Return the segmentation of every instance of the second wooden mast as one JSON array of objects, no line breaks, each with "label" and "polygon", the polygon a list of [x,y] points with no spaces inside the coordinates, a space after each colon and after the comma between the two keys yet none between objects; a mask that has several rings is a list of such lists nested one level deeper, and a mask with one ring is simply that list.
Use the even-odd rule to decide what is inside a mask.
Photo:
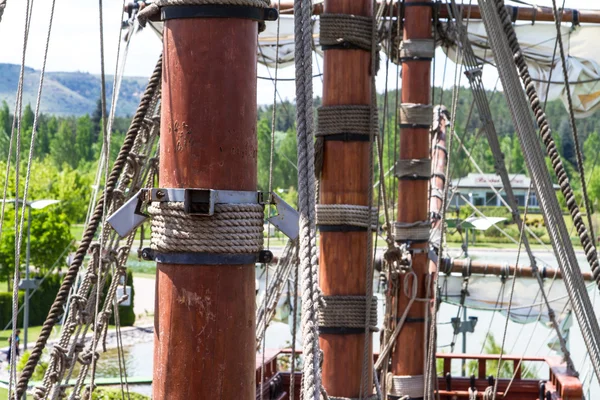
[{"label": "second wooden mast", "polygon": [[[433,3],[429,1],[415,0],[406,0],[404,4],[405,10],[403,25],[403,47],[400,51],[400,59],[402,67],[402,83],[400,113],[400,138],[399,161],[410,160],[418,160],[426,166],[430,161],[430,126],[432,117],[430,76],[434,45],[432,35],[432,21]],[[402,315],[411,300],[404,293],[408,293],[421,299],[426,298],[429,292],[427,285],[429,270],[427,251],[429,236],[428,194],[429,186],[429,173],[424,173],[420,176],[398,178],[398,210],[394,236],[397,243],[407,243],[412,254],[412,268],[415,278],[408,276],[401,278],[398,305],[398,315]],[[391,369],[394,379],[393,394],[409,395],[413,399],[423,398],[425,382],[425,346],[427,334],[425,320],[425,308],[421,302],[415,302],[408,312],[408,316],[396,340],[395,351],[392,356]],[[416,279],[417,293],[411,293],[413,283],[411,279]],[[400,387],[411,388],[409,394]]]},{"label": "second wooden mast", "polygon": [[[320,207],[327,205],[353,205],[367,207],[369,203],[369,153],[370,149],[368,116],[371,102],[371,69],[371,53],[367,47],[359,48],[349,41],[341,45],[324,45],[323,105],[318,111],[318,139],[323,141],[323,159],[320,189]],[[320,284],[329,308],[335,298],[352,298],[365,300],[366,287],[367,229],[350,224],[330,224],[321,222],[322,209],[318,209],[318,220],[320,231]],[[322,383],[330,397],[360,398],[362,373],[369,373],[367,387],[363,387],[363,394],[372,388],[372,368],[363,371],[364,350],[366,338],[364,328],[343,326],[335,323],[320,327],[320,345],[323,352]],[[325,0],[325,16],[321,16],[321,46],[326,42],[325,36],[333,36],[325,24],[332,26],[346,20],[349,24],[362,23],[367,26],[373,15],[372,0]],[[344,122],[356,118],[368,123],[359,126]],[[329,125],[331,113],[338,118],[337,123]],[[339,31],[333,34],[343,38],[345,32]],[[357,113],[350,111],[353,106]],[[370,350],[369,359],[373,359]],[[330,130],[325,126],[333,126]]]}]

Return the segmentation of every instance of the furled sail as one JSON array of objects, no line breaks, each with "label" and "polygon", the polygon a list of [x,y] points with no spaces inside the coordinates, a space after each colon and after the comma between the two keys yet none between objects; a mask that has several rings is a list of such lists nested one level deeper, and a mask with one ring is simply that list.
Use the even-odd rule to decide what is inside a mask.
[{"label": "furled sail", "polygon": [[[561,28],[561,34],[567,57],[567,68],[575,115],[579,119],[590,115],[600,107],[600,54],[597,50],[596,40],[600,35],[600,27],[590,25],[574,26],[564,23]],[[540,98],[545,99],[548,94],[548,100],[561,99],[566,106],[567,102],[566,92],[564,84],[561,59],[559,50],[555,54],[556,30],[554,23],[522,23],[514,27],[531,75],[536,84],[536,89]],[[488,42],[488,38],[483,22],[470,20],[468,24],[468,34],[476,57],[488,63],[494,63],[493,55]],[[456,45],[444,47],[447,56],[455,62],[457,58]],[[450,39],[454,36],[449,32]]]}]

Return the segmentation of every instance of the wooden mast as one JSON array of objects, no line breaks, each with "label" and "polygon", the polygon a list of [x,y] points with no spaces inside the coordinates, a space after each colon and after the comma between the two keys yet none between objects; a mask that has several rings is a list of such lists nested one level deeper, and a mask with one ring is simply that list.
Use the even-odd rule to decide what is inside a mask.
[{"label": "wooden mast", "polygon": [[[370,146],[368,141],[329,141],[325,141],[320,200],[321,204],[341,204],[368,205],[369,167],[369,152]],[[358,231],[350,232],[322,232],[320,234],[320,284],[324,295],[365,295],[366,287],[366,259],[367,233]],[[370,75],[371,53],[363,50],[331,49],[324,52],[323,106],[350,105],[367,105],[371,103],[371,80]],[[332,334],[320,333],[320,343],[324,358],[322,366],[322,383],[330,396],[356,398],[360,397],[360,391],[365,337],[364,333],[342,334]],[[333,14],[350,14],[366,16],[372,16],[372,0],[325,0],[325,12]]]},{"label": "wooden mast", "polygon": [[[426,329],[424,321],[425,309],[422,303],[414,303],[409,312],[407,320],[404,324],[396,340],[396,350],[392,356],[391,370],[394,376],[414,376],[425,375],[425,339]],[[398,180],[397,221],[405,223],[428,221],[428,180]],[[402,103],[411,103],[425,105],[431,105],[430,80],[431,60],[407,60],[402,61],[402,84],[401,97]],[[403,39],[432,39],[432,5],[430,1],[414,0],[406,0]],[[399,156],[400,160],[429,158],[430,136],[429,129],[425,127],[401,128]],[[418,252],[412,255],[412,267],[418,279],[417,298],[426,298],[426,282],[429,268],[428,263],[427,252]],[[398,303],[398,315],[402,315],[409,301],[408,297],[404,295],[404,288],[400,287]],[[428,243],[411,243],[411,248],[416,249],[426,248]],[[410,293],[411,282],[400,279],[400,283],[409,285],[408,293]]]},{"label": "wooden mast", "polygon": [[[554,16],[552,7],[528,6],[507,6],[509,13],[515,21],[544,22],[554,22]],[[600,23],[600,10],[570,9],[560,9],[561,21],[567,23],[579,22],[580,23]],[[464,18],[469,18],[473,20],[481,19],[481,14],[479,6],[475,5],[458,5]],[[289,14],[293,12],[293,1],[289,0],[281,1],[280,9],[282,14]],[[447,7],[443,4],[438,10],[438,14],[439,18],[445,19],[449,17]],[[313,7],[313,15],[319,15],[323,13],[323,4],[315,4]],[[398,14],[397,6],[399,2],[393,2],[392,16]],[[389,10],[385,9],[383,15],[390,15]]]},{"label": "wooden mast", "polygon": [[[202,188],[253,191],[257,188],[256,86],[257,22],[247,19],[222,18],[167,19],[164,26],[164,52],[160,149],[160,188]],[[174,400],[205,399],[253,399],[255,395],[255,265],[178,265],[157,263],[153,398]]]}]

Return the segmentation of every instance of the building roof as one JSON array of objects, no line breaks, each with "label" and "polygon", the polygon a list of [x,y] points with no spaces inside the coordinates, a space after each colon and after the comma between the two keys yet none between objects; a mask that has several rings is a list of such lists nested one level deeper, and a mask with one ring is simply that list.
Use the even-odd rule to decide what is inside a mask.
[{"label": "building roof", "polygon": [[[494,188],[501,189],[503,186],[500,176],[496,174],[487,174],[469,173],[467,176],[452,180],[452,187],[459,190],[464,189],[483,188],[481,189],[489,188],[491,183]],[[509,178],[513,189],[529,189],[531,182],[530,178],[523,174],[509,174]],[[560,189],[559,185],[554,184],[554,189],[556,190]]]}]

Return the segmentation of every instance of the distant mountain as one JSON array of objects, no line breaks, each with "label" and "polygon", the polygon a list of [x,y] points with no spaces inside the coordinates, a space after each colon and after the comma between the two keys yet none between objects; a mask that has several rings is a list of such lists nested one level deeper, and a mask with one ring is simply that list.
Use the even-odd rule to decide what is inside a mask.
[{"label": "distant mountain", "polygon": [[[100,97],[101,81],[100,76],[81,72],[46,72],[45,76],[41,107],[43,113],[65,116],[70,115],[81,115],[93,112]],[[117,107],[117,116],[131,116],[135,111],[149,78],[139,77],[123,77]],[[19,77],[20,65],[0,63],[0,101],[5,100],[12,109],[14,103]],[[30,103],[33,108],[36,101],[39,82],[40,71],[27,67],[25,71],[24,82],[24,104]],[[112,91],[113,77],[107,75],[106,82],[107,104],[110,105]]]}]

